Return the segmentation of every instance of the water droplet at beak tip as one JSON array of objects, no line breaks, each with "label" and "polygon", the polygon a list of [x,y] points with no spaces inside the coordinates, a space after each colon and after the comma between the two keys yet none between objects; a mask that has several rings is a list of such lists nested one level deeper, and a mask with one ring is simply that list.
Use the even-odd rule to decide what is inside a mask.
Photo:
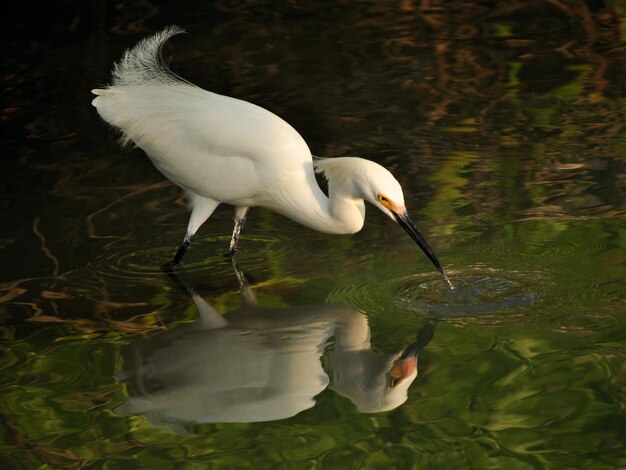
[{"label": "water droplet at beak tip", "polygon": [[442,273],[445,279],[449,285],[451,290],[454,290],[455,288],[453,284],[451,282],[449,278],[445,272]]}]

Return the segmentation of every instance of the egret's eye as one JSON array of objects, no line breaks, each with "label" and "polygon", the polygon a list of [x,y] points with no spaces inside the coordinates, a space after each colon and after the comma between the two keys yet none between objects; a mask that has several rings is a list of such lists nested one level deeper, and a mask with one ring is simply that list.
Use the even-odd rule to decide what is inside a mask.
[{"label": "egret's eye", "polygon": [[381,203],[385,203],[385,204],[390,202],[388,198],[384,195],[382,194],[378,194],[378,198]]}]

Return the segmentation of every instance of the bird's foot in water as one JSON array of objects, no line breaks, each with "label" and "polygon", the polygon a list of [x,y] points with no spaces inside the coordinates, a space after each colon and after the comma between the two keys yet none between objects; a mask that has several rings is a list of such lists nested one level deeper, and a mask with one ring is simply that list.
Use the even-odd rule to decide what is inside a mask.
[{"label": "bird's foot in water", "polygon": [[239,254],[239,248],[235,247],[231,247],[228,251],[224,253],[224,255],[225,257],[234,258]]},{"label": "bird's foot in water", "polygon": [[160,267],[163,272],[167,273],[171,273],[182,264],[179,262],[174,262],[174,260],[172,260],[160,266]]}]

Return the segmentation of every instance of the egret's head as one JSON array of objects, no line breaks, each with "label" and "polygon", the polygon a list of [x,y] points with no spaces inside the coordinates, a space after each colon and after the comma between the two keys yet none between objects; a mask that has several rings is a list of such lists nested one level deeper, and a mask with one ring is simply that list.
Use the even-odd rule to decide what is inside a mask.
[{"label": "egret's head", "polygon": [[406,212],[406,210],[402,188],[399,183],[391,173],[383,167],[375,163],[371,162],[371,167],[369,164],[367,181],[370,187],[363,188],[365,199],[378,208],[392,220],[396,221],[396,214],[400,214]]},{"label": "egret's head", "polygon": [[443,275],[450,284],[450,282],[441,264],[432,250],[411,219],[405,205],[403,193],[402,189],[399,183],[391,173],[383,167],[373,162],[369,162],[367,168],[369,188],[364,188],[364,195],[366,200],[376,206],[392,220],[398,223],[418,245],[435,266]]},{"label": "egret's head", "polygon": [[444,270],[433,251],[412,221],[405,206],[403,192],[399,183],[389,171],[377,163],[360,158],[348,157],[320,159],[315,160],[315,168],[318,173],[324,173],[330,182],[344,188],[348,187],[353,188],[354,194],[369,202],[378,208],[392,220],[396,222],[405,230],[424,252],[434,265],[450,283]]}]

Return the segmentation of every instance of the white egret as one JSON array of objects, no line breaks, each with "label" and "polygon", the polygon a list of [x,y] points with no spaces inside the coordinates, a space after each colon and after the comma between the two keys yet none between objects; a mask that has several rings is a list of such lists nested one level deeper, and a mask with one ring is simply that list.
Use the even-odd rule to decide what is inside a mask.
[{"label": "white egret", "polygon": [[[175,265],[181,261],[194,234],[222,202],[235,207],[235,221],[229,252],[234,255],[248,209],[253,206],[268,208],[308,227],[325,233],[350,234],[358,232],[364,224],[365,201],[372,204],[405,229],[449,282],[448,277],[433,251],[413,223],[406,209],[401,186],[388,170],[373,162],[361,158],[347,157],[314,160],[306,143],[296,130],[276,115],[251,103],[206,91],[173,74],[163,63],[161,53],[163,43],[172,36],[184,31],[173,25],[143,40],[125,53],[123,58],[113,67],[113,85],[91,91],[97,96],[92,103],[104,121],[121,130],[123,144],[132,143],[144,150],[158,170],[185,191],[191,212],[186,234],[172,261]],[[318,185],[315,172],[324,174],[328,182],[328,198]]]}]

